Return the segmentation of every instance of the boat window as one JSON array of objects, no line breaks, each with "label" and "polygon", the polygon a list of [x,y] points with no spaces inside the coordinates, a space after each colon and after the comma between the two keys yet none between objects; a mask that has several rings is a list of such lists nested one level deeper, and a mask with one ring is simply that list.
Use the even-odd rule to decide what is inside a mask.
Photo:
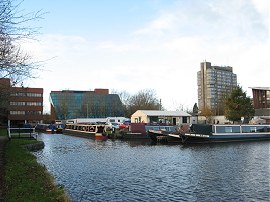
[{"label": "boat window", "polygon": [[240,133],[240,126],[216,126],[216,133]]},{"label": "boat window", "polygon": [[267,127],[265,126],[256,126],[257,132],[267,132]]},{"label": "boat window", "polygon": [[267,132],[270,132],[270,126],[267,127]]},{"label": "boat window", "polygon": [[242,131],[243,133],[247,133],[250,132],[250,126],[242,126]]},{"label": "boat window", "polygon": [[246,133],[253,132],[267,132],[267,127],[265,126],[243,126],[242,129],[242,131]]},{"label": "boat window", "polygon": [[232,131],[232,127],[225,127],[225,133],[231,133]]},{"label": "boat window", "polygon": [[250,127],[250,132],[256,132],[256,127]]}]

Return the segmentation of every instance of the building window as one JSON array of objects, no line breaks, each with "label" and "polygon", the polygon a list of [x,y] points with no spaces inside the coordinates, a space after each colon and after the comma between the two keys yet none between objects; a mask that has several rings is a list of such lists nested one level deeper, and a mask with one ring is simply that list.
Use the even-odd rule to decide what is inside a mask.
[{"label": "building window", "polygon": [[18,92],[14,93],[11,93],[11,96],[16,96],[21,97],[26,96],[26,93]]},{"label": "building window", "polygon": [[24,96],[31,97],[42,97],[42,94],[40,93],[29,93],[21,92],[17,92],[15,93],[11,93],[11,96],[22,97],[26,97]]},{"label": "building window", "polygon": [[42,94],[40,93],[27,93],[27,96],[30,97],[42,97]]},{"label": "building window", "polygon": [[25,114],[28,115],[41,115],[41,111],[26,111]]},{"label": "building window", "polygon": [[25,111],[10,111],[10,115],[25,115]]},{"label": "building window", "polygon": [[187,117],[182,117],[182,123],[189,123],[187,121]]},{"label": "building window", "polygon": [[26,105],[29,106],[42,106],[42,102],[27,102]]},{"label": "building window", "polygon": [[13,106],[25,106],[25,102],[10,102],[10,105]]}]

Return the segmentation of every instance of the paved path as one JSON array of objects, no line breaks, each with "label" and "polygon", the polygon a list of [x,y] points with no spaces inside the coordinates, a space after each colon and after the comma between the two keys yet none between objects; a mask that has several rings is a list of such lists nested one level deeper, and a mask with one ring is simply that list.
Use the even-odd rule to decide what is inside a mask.
[{"label": "paved path", "polygon": [[5,146],[8,140],[8,138],[4,136],[0,136],[0,202],[3,202],[4,200],[4,182],[3,184],[4,178],[4,162],[5,164],[4,157],[4,152]]}]

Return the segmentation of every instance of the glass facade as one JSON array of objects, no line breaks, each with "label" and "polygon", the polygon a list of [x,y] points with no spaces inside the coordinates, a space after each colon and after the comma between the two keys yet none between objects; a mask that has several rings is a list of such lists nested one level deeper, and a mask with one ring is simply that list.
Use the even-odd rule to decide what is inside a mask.
[{"label": "glass facade", "polygon": [[77,118],[97,118],[116,117],[120,117],[124,115],[123,106],[119,97],[117,94],[98,93],[94,91],[52,91],[50,94],[50,100],[53,111],[54,110],[56,118],[57,119],[63,120]]}]

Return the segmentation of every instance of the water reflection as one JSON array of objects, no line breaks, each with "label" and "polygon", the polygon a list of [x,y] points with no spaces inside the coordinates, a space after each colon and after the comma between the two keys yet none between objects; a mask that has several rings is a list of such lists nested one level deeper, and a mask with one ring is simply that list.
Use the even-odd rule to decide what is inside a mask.
[{"label": "water reflection", "polygon": [[52,135],[44,135],[40,137],[45,143],[45,148],[41,151],[35,153],[41,163],[45,164],[50,172],[54,175],[58,183],[64,185],[74,201],[224,201],[269,201],[269,142],[263,142],[205,145],[193,145],[189,146],[181,145],[153,145],[148,141],[121,141],[119,140],[97,141],[58,134]]}]

